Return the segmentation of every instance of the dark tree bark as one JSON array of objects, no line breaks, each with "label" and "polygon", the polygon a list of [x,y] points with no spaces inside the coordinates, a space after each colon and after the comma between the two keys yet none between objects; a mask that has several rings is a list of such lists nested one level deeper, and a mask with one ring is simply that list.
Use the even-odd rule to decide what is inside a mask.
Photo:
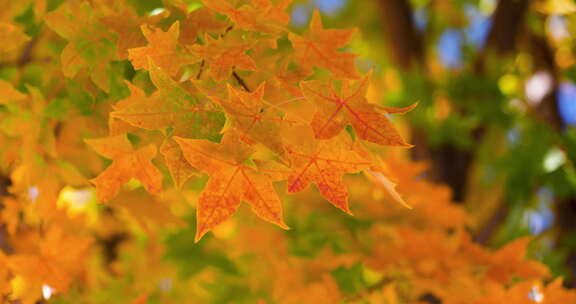
[{"label": "dark tree bark", "polygon": [[523,28],[526,15],[528,11],[530,0],[500,0],[492,17],[492,25],[488,35],[484,49],[487,50],[493,50],[500,55],[512,54],[516,49],[518,38]]},{"label": "dark tree bark", "polygon": [[407,70],[417,67],[421,67],[424,62],[424,50],[421,36],[417,31],[413,21],[412,8],[408,0],[378,0],[381,8],[382,16],[383,29],[389,53],[395,65],[403,70]]}]

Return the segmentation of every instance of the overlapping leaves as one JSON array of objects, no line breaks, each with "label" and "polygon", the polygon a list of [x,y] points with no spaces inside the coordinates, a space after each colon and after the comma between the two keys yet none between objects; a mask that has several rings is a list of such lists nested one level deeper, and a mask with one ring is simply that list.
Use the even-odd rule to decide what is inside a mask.
[{"label": "overlapping leaves", "polygon": [[[390,109],[368,102],[365,98],[370,81],[370,73],[360,78],[354,63],[354,55],[336,50],[348,43],[354,30],[328,30],[323,28],[318,11],[314,15],[308,33],[301,36],[292,33],[286,28],[287,16],[283,11],[291,1],[249,1],[238,3],[226,1],[206,0],[202,22],[174,21],[166,31],[155,25],[141,25],[141,32],[148,42],[146,46],[128,49],[128,57],[135,69],[147,70],[156,89],[149,97],[136,85],[126,82],[131,95],[116,103],[110,115],[110,132],[114,137],[124,133],[143,134],[138,130],[160,131],[164,137],[159,147],[176,186],[181,187],[194,173],[203,172],[210,177],[198,200],[197,239],[233,215],[242,200],[249,202],[259,217],[284,227],[281,203],[273,183],[285,181],[288,193],[300,192],[313,183],[324,198],[349,214],[348,195],[342,176],[375,167],[371,159],[361,147],[366,141],[385,146],[409,146],[394,128],[387,115],[391,113],[403,113],[412,109]],[[131,177],[141,181],[150,192],[155,193],[159,183],[138,175],[143,169],[137,159],[143,158],[148,169],[157,168],[152,163],[154,142],[144,148],[119,156],[101,154],[114,160],[112,165],[94,180],[101,200],[110,199]],[[321,68],[329,70],[339,81],[303,79],[313,72],[304,62],[305,58]],[[283,57],[292,59],[300,71],[287,78],[286,66],[265,63]],[[293,48],[278,48],[277,39],[290,38]],[[197,36],[180,41],[180,33],[193,33]],[[347,125],[352,125],[353,134],[343,131]],[[121,164],[128,164],[112,175]],[[206,26],[198,29],[186,28],[201,25]],[[225,16],[225,24],[216,17]],[[290,92],[282,89],[291,85]]]}]

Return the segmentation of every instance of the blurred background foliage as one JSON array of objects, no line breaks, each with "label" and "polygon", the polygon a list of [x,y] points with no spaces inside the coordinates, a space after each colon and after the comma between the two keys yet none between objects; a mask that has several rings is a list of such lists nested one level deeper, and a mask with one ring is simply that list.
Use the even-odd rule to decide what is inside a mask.
[{"label": "blurred background foliage", "polygon": [[462,205],[471,213],[473,234],[480,243],[496,247],[521,236],[535,235],[531,254],[550,266],[554,274],[567,276],[569,286],[576,287],[576,82],[576,4],[569,0],[538,1],[456,0],[384,0],[362,1],[338,0],[296,1],[292,11],[292,24],[296,27],[305,27],[313,9],[317,7],[322,11],[329,26],[359,27],[360,33],[350,48],[359,55],[364,70],[374,69],[382,92],[379,102],[389,105],[403,105],[419,100],[419,106],[408,116],[412,143],[416,146],[411,152],[414,159],[427,161],[432,165],[425,175],[434,180],[448,184],[452,190],[455,202]]}]

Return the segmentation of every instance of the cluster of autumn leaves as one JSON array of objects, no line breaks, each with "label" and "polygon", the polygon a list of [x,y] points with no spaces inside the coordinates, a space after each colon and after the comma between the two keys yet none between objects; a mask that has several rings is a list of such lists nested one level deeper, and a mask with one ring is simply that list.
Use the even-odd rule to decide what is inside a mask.
[{"label": "cluster of autumn leaves", "polygon": [[[244,288],[255,291],[258,300],[282,303],[333,303],[368,299],[375,303],[405,303],[435,297],[446,303],[501,303],[501,298],[517,297],[516,303],[529,303],[528,291],[544,296],[551,303],[571,303],[576,295],[561,288],[559,280],[544,287],[538,283],[548,275],[539,263],[523,260],[527,240],[516,241],[494,254],[472,242],[466,231],[467,216],[450,202],[447,189],[418,178],[422,166],[398,158],[383,160],[382,154],[388,146],[409,147],[389,120],[389,114],[404,114],[414,107],[388,108],[367,98],[372,75],[358,73],[354,54],[340,50],[351,40],[354,30],[324,29],[318,12],[314,12],[309,27],[302,35],[289,30],[287,9],[292,0],[205,0],[193,11],[184,1],[166,0],[165,9],[140,17],[128,1],[65,1],[59,4],[38,0],[8,3],[0,20],[0,50],[6,63],[15,63],[14,72],[0,80],[1,147],[2,173],[11,181],[1,199],[0,301],[37,302],[41,290],[89,303],[98,301],[90,293],[114,283],[115,276],[139,278],[175,278],[175,270],[163,263],[160,228],[184,225],[173,209],[188,209],[175,201],[193,198],[196,209],[195,242],[209,231],[217,230],[206,255],[224,254],[248,269],[252,279],[241,282]],[[320,208],[335,222],[321,225],[326,232],[338,231],[342,247],[337,250],[322,246],[311,258],[292,254],[288,234],[297,235],[301,222],[317,208],[315,192],[305,191],[311,185],[330,204],[350,214],[349,191],[356,202],[354,213],[371,224],[350,232],[339,215]],[[194,292],[204,280],[227,279],[209,269],[190,280],[200,281],[168,291],[133,280],[128,298],[144,304],[149,295],[158,295],[164,301],[189,298],[191,292],[204,302],[211,302],[209,295]],[[258,217],[288,230],[283,209],[291,208],[296,232],[287,232],[255,222],[238,224],[235,216],[243,200]],[[349,292],[329,272],[350,269],[360,264],[366,285]],[[143,231],[150,241],[143,248],[136,242],[116,248],[127,235]],[[15,21],[20,14],[32,14],[32,22],[44,30],[25,32]],[[117,258],[119,250],[137,259],[129,263]],[[113,72],[120,61],[131,67],[120,73]],[[222,237],[225,227],[234,227],[233,238]],[[94,184],[98,205],[89,199]],[[411,212],[403,204],[415,207]]]},{"label": "cluster of autumn leaves", "polygon": [[[371,75],[360,77],[354,64],[354,54],[336,51],[351,39],[353,30],[324,30],[318,12],[314,14],[309,30],[303,35],[292,34],[287,27],[286,0],[273,5],[270,1],[253,1],[237,9],[227,1],[204,1],[206,7],[192,13],[191,20],[202,13],[206,25],[182,22],[194,29],[182,28],[177,20],[166,32],[143,24],[141,30],[147,41],[147,46],[127,49],[128,57],[134,68],[147,70],[156,89],[149,97],[139,87],[127,82],[132,95],[115,103],[110,114],[110,137],[85,141],[101,155],[114,161],[110,166],[93,180],[100,201],[108,201],[116,195],[124,183],[135,177],[151,194],[160,194],[162,186],[162,175],[152,162],[156,155],[156,147],[148,145],[134,149],[125,134],[140,129],[162,132],[165,136],[160,149],[175,184],[182,185],[196,170],[209,174],[209,179],[198,200],[197,219],[197,240],[233,215],[242,201],[247,201],[258,216],[283,228],[288,228],[283,219],[281,201],[273,186],[274,182],[287,181],[288,193],[300,192],[313,183],[330,203],[350,214],[347,190],[341,179],[344,174],[367,170],[378,171],[379,162],[376,155],[363,145],[363,141],[386,146],[408,146],[392,125],[387,114],[408,112],[411,108],[387,108],[369,102],[366,97]],[[195,31],[199,38],[188,45],[179,40],[181,33]],[[312,75],[314,66],[328,70],[323,80],[305,80]],[[228,17],[230,22],[219,27],[215,12]],[[282,39],[290,41],[292,48],[280,48],[277,43]],[[182,70],[195,63],[197,67],[186,75]]]}]

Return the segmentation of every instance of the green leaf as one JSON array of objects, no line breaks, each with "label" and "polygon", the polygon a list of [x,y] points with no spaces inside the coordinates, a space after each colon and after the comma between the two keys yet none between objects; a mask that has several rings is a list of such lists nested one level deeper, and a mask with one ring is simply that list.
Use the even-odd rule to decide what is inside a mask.
[{"label": "green leaf", "polygon": [[331,274],[337,282],[340,288],[345,292],[349,294],[354,294],[359,292],[365,289],[367,285],[364,279],[363,272],[363,267],[361,263],[357,263],[349,267],[340,266],[336,269],[331,271]]}]

